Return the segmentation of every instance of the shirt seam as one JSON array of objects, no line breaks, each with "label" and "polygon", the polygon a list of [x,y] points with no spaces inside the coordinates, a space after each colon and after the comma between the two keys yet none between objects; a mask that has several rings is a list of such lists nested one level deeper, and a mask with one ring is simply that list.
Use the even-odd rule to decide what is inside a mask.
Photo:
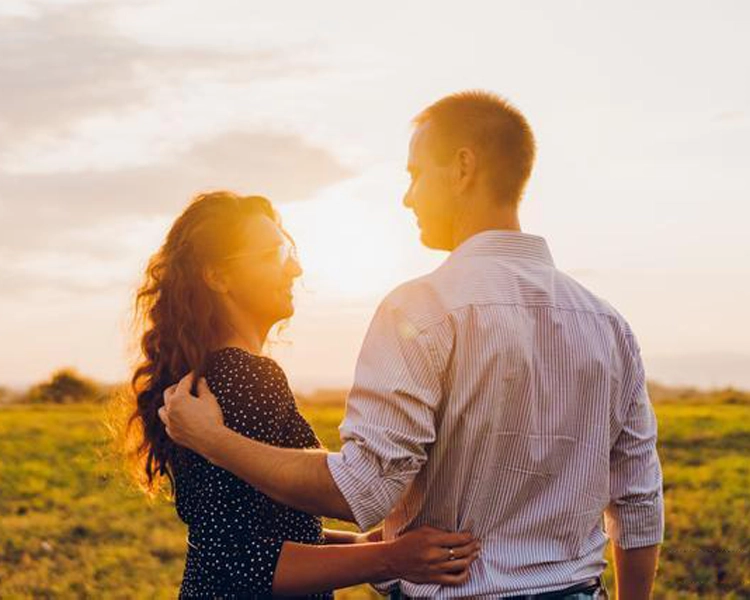
[{"label": "shirt seam", "polygon": [[[437,326],[441,325],[453,315],[460,312],[476,306],[482,307],[489,306],[509,306],[533,308],[552,308],[558,310],[575,313],[602,316],[620,325],[623,324],[622,320],[616,316],[604,311],[600,311],[567,307],[563,307],[547,303],[538,303],[528,304],[520,302],[504,302],[491,301],[487,302],[472,302],[449,310],[439,317],[421,326],[417,325],[410,319],[411,324],[415,327],[418,336]],[[396,309],[404,312],[402,307],[393,306]]]}]

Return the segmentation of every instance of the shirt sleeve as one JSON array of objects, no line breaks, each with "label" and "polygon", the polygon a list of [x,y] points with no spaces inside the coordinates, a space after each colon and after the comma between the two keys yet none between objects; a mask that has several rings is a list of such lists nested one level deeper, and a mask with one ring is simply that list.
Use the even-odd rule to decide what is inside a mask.
[{"label": "shirt sleeve", "polygon": [[328,454],[328,467],[337,486],[346,500],[361,530],[367,530],[384,519],[427,460],[427,447],[435,441],[435,412],[442,398],[441,375],[435,359],[435,348],[427,330],[421,330],[387,297],[378,308],[365,337],[355,371],[355,381],[347,399],[346,416],[339,429],[342,443],[341,452]]},{"label": "shirt sleeve", "polygon": [[610,502],[605,512],[605,524],[608,533],[616,545],[624,549],[660,544],[664,541],[664,515],[662,471],[657,449],[657,422],[654,410],[648,394],[644,369],[638,345],[634,337],[628,336],[633,352],[633,367],[625,374],[633,379],[624,388],[629,390],[630,398],[623,427],[610,452]]}]

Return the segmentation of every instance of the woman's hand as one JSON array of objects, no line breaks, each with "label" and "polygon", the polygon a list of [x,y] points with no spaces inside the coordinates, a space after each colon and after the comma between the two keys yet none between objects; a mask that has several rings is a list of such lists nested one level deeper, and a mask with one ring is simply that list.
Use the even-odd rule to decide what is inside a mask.
[{"label": "woman's hand", "polygon": [[403,535],[395,540],[388,542],[392,568],[395,578],[403,579],[416,583],[436,583],[446,585],[460,585],[468,579],[470,565],[477,557],[480,547],[479,541],[474,539],[471,533],[458,533],[446,532],[426,525]]}]

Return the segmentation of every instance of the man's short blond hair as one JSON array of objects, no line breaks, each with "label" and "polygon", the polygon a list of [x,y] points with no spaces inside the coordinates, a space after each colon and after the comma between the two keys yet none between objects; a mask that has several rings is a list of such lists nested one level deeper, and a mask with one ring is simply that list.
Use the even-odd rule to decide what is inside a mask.
[{"label": "man's short blond hair", "polygon": [[460,147],[470,147],[475,154],[480,168],[485,169],[492,189],[502,203],[519,204],[534,163],[536,149],[535,140],[530,127],[522,113],[505,99],[493,93],[479,90],[471,90],[457,93],[444,97],[426,108],[413,118],[413,123],[417,126],[429,122],[431,130],[435,132],[432,150],[439,161],[444,163],[451,160]]}]

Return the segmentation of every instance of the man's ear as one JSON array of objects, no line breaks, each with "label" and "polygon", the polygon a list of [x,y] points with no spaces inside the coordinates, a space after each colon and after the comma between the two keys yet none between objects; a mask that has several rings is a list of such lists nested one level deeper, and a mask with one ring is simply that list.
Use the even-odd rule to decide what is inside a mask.
[{"label": "man's ear", "polygon": [[459,195],[466,191],[474,181],[476,174],[476,155],[469,147],[461,147],[455,153],[451,173],[451,186],[454,194]]}]

